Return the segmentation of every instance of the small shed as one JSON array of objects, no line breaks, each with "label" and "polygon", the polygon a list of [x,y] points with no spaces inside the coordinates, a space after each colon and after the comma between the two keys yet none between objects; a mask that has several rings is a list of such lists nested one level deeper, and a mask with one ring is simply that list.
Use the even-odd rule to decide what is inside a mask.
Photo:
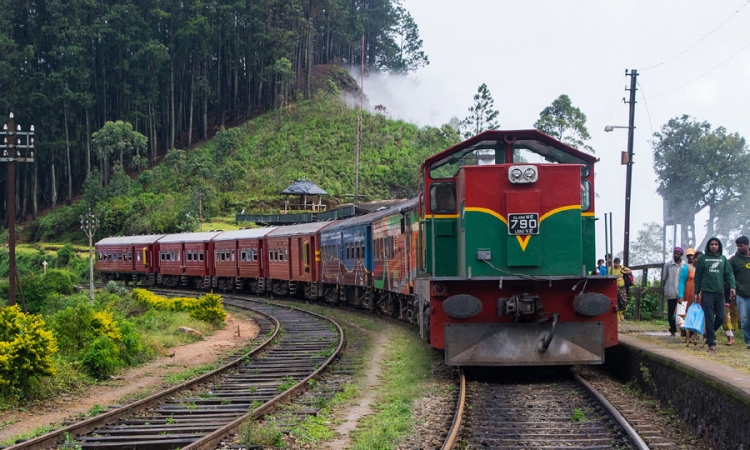
[{"label": "small shed", "polygon": [[[329,194],[308,179],[298,179],[281,193],[286,194],[285,207],[284,212],[291,210],[305,210],[312,209],[312,211],[325,211],[327,206],[322,204],[322,196]],[[290,196],[298,196],[297,203],[290,203]],[[308,196],[312,198],[308,204]],[[317,202],[315,197],[317,195]]]}]

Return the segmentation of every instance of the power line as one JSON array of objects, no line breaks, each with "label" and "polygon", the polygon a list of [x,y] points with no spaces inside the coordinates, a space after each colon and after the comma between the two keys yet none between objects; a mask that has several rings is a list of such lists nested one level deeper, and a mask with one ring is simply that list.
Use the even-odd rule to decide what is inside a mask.
[{"label": "power line", "polygon": [[709,74],[714,71],[749,47],[750,47],[750,42],[749,42],[739,50],[706,72],[683,84],[670,90],[650,97],[652,99],[660,97],[681,89],[691,84],[701,78]]},{"label": "power line", "polygon": [[657,64],[641,69],[643,71],[655,68],[665,64],[681,56],[699,44],[704,40],[710,36],[736,15],[744,8],[750,3],[750,0],[749,0],[735,11],[728,17],[707,34],[684,50],[677,54]]},{"label": "power line", "polygon": [[648,117],[649,125],[651,132],[650,136],[653,137],[654,133],[654,131],[652,121],[645,94],[645,92],[639,82],[636,83],[641,91],[641,98],[642,98],[644,102],[644,106],[646,107],[646,112]]}]

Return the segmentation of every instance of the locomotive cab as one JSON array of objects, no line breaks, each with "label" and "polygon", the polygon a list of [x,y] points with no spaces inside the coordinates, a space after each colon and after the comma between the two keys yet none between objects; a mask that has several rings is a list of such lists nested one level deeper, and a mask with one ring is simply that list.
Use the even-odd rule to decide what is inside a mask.
[{"label": "locomotive cab", "polygon": [[604,348],[617,343],[615,308],[616,288],[612,277],[588,277],[595,261],[593,156],[578,151],[536,130],[509,131],[488,131],[428,159],[423,166],[426,199],[422,212],[423,272],[429,279],[429,338],[433,347],[444,349],[447,363],[457,365],[543,365],[598,364],[604,361]]}]

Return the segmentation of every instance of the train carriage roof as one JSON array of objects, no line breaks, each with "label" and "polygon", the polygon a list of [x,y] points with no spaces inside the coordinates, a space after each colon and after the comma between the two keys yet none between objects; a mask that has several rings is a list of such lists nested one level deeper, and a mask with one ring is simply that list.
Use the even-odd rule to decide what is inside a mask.
[{"label": "train carriage roof", "polygon": [[159,240],[159,244],[172,243],[184,243],[203,242],[207,242],[211,240],[221,233],[220,231],[213,231],[211,232],[194,232],[174,234],[167,235]]},{"label": "train carriage roof", "polygon": [[221,241],[233,240],[248,239],[261,238],[277,228],[278,227],[265,227],[261,228],[256,228],[239,230],[235,230],[224,232],[212,239],[216,242]]},{"label": "train carriage roof", "polygon": [[144,235],[126,236],[110,237],[104,238],[94,244],[95,246],[120,245],[139,245],[152,244],[166,235],[160,234],[158,235]]},{"label": "train carriage roof", "polygon": [[415,208],[417,204],[417,198],[405,200],[388,207],[383,208],[370,213],[350,218],[336,222],[324,230],[326,233],[330,231],[337,230],[348,227],[371,223],[373,221],[381,218],[400,213],[407,210]]},{"label": "train carriage roof", "polygon": [[268,237],[276,237],[293,236],[313,234],[330,225],[333,222],[312,222],[310,223],[306,223],[287,226],[280,226],[266,235]]}]

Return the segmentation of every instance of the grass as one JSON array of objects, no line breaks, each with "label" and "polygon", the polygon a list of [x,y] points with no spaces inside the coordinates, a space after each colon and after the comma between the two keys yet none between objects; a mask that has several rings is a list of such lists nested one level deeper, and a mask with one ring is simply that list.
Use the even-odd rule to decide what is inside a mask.
[{"label": "grass", "polygon": [[376,401],[373,407],[374,413],[362,419],[353,433],[352,449],[370,449],[393,448],[398,441],[410,432],[411,406],[415,400],[427,394],[427,387],[431,379],[431,367],[438,360],[437,352],[431,351],[428,345],[422,341],[416,333],[393,326],[389,333],[389,343],[386,349],[386,354],[382,363],[381,384],[376,394]]},{"label": "grass", "polygon": [[214,364],[206,364],[204,365],[188,369],[177,373],[171,374],[165,377],[165,382],[171,385],[176,385],[218,368],[218,365]]},{"label": "grass", "polygon": [[8,446],[13,445],[16,441],[21,440],[26,440],[34,438],[50,432],[56,429],[57,427],[54,423],[49,425],[45,425],[29,432],[14,436],[5,440],[0,442],[0,446]]}]

